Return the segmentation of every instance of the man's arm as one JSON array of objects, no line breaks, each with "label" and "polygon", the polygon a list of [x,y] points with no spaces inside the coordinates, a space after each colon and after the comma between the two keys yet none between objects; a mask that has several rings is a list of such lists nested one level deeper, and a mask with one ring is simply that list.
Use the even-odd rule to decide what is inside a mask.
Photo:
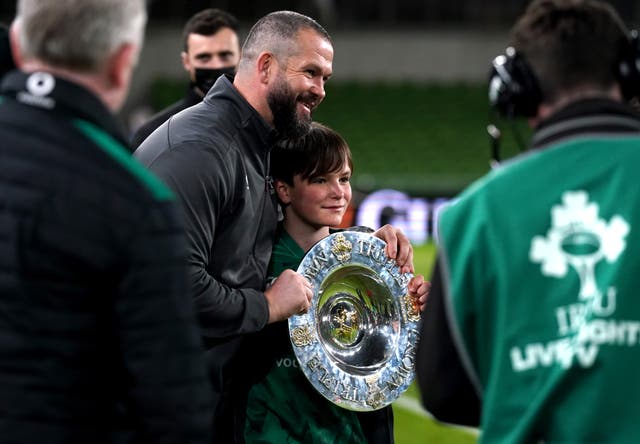
[{"label": "man's arm", "polygon": [[416,355],[416,376],[424,407],[437,419],[443,422],[474,427],[478,427],[480,423],[481,406],[479,397],[462,364],[456,347],[454,343],[445,309],[445,305],[440,262],[439,258],[435,266],[431,281],[431,287],[426,307],[422,314],[420,339]]},{"label": "man's arm", "polygon": [[[206,150],[194,143],[184,143],[178,146],[172,146],[170,150],[154,152],[165,143],[166,134],[162,129],[153,133],[135,154],[177,194],[182,207],[187,236],[189,274],[191,293],[194,299],[203,335],[208,338],[222,338],[259,331],[268,323],[282,320],[307,308],[312,293],[305,278],[294,273],[288,273],[278,278],[274,285],[264,292],[251,288],[233,288],[215,279],[209,272],[215,240],[214,236],[218,227],[220,215],[234,211],[234,195],[236,186],[244,186],[243,178],[234,177],[228,166],[229,160],[215,150]],[[253,280],[260,279],[265,280],[264,276],[253,276]],[[260,220],[246,222],[260,224]],[[231,250],[228,255],[239,254]],[[232,248],[230,243],[225,248]]]},{"label": "man's arm", "polygon": [[222,214],[232,211],[236,178],[229,170],[229,160],[214,149],[204,149],[195,142],[185,142],[160,152],[154,158],[148,159],[149,152],[166,143],[166,130],[162,132],[163,127],[151,135],[135,153],[144,163],[172,189],[177,196],[182,210],[187,236],[187,248],[190,288],[195,304],[203,335],[212,338],[220,338],[257,331],[267,324],[269,317],[268,305],[263,292],[250,288],[233,288],[222,283],[209,274],[208,268],[213,260],[211,256],[216,231]]}]

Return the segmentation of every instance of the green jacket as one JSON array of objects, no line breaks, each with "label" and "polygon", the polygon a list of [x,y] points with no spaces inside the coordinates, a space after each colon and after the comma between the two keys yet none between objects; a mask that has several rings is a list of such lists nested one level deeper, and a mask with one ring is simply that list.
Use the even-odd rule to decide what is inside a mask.
[{"label": "green jacket", "polygon": [[578,115],[554,123],[535,134],[538,142],[556,131],[547,145],[495,170],[466,190],[443,212],[439,220],[441,282],[443,306],[461,363],[482,399],[481,434],[482,442],[640,442],[636,405],[640,399],[640,386],[633,381],[640,370],[640,299],[637,294],[640,283],[637,272],[640,262],[640,190],[636,168],[640,163],[640,120],[611,110],[607,104],[602,114]]}]

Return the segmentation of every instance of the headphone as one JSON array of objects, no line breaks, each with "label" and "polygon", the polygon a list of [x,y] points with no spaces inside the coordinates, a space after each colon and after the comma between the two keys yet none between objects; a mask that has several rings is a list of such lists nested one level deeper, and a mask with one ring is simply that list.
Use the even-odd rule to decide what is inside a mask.
[{"label": "headphone", "polygon": [[489,84],[489,101],[492,108],[496,109],[499,114],[507,118],[522,117],[530,117],[536,114],[538,106],[542,99],[542,94],[536,77],[523,56],[515,51],[514,47],[508,47],[504,53],[494,58],[491,69]]},{"label": "headphone", "polygon": [[[508,47],[504,53],[495,57],[492,63],[489,79],[489,105],[502,116],[507,118],[535,116],[538,107],[542,100],[542,93],[535,75],[523,56],[512,47]],[[629,43],[626,47],[617,66],[616,75],[623,96],[627,101],[640,96],[640,39],[637,30],[632,30],[629,34]]]}]

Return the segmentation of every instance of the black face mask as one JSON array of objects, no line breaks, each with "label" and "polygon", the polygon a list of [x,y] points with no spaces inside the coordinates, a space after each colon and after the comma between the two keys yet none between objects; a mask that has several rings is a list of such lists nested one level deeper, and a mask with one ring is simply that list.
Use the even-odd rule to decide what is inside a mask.
[{"label": "black face mask", "polygon": [[233,78],[235,71],[235,67],[228,67],[224,68],[215,69],[201,68],[195,68],[195,82],[192,82],[192,86],[197,88],[201,91],[203,95],[206,95],[209,90],[220,76],[224,74],[230,74]]}]

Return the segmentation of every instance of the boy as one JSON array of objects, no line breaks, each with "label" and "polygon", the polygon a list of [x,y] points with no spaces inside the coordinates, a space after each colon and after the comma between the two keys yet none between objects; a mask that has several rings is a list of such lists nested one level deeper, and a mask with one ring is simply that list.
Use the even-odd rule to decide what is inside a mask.
[{"label": "boy", "polygon": [[[393,443],[392,411],[390,406],[378,411],[359,413],[344,409],[328,401],[312,387],[299,368],[289,340],[287,322],[283,321],[272,325],[255,338],[260,346],[252,346],[252,350],[261,350],[262,356],[252,356],[253,386],[249,389],[245,430],[245,442],[278,443],[286,442],[319,443],[347,442],[352,443]],[[350,181],[353,167],[350,149],[343,138],[328,127],[314,122],[308,135],[278,144],[271,152],[271,172],[278,197],[283,209],[284,219],[279,226],[269,269],[269,277],[276,277],[287,268],[296,270],[306,252],[316,243],[330,234],[330,227],[338,227],[352,197]],[[426,301],[429,285],[421,275],[415,275],[409,285],[409,293],[415,296],[422,309]]]}]

